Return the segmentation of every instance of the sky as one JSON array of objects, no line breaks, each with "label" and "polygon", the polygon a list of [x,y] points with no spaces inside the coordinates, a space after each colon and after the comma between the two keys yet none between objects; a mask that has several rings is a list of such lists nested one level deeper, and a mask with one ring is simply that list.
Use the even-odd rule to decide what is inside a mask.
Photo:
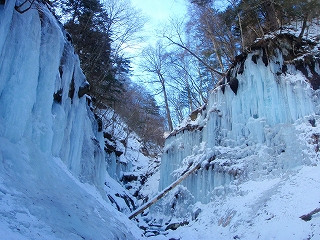
[{"label": "sky", "polygon": [[134,7],[135,6],[141,9],[143,13],[149,16],[150,20],[147,24],[147,27],[155,27],[160,24],[165,22],[171,17],[183,17],[186,13],[186,5],[187,1],[185,0],[135,0],[131,0]]},{"label": "sky", "polygon": [[154,45],[158,38],[159,31],[162,31],[165,25],[169,24],[170,18],[175,19],[179,18],[180,19],[186,17],[187,9],[187,0],[131,0],[133,6],[141,10],[143,14],[147,17],[148,21],[146,23],[144,27],[144,31],[142,34],[146,36],[146,41],[140,45],[145,46],[149,44]]},{"label": "sky", "polygon": [[[143,33],[142,33],[146,38],[145,42],[139,44],[139,50],[135,49],[132,51],[136,51],[139,53],[142,48],[148,45],[154,45],[157,40],[157,30],[161,29],[161,27],[168,22],[170,18],[182,18],[186,16],[187,8],[187,0],[131,0],[133,6],[141,10],[142,12],[149,19],[145,25]],[[133,80],[136,81],[141,82],[141,78],[144,74],[140,70],[138,66],[132,61],[132,66],[134,71],[133,76]],[[139,56],[135,62],[139,62]]]}]

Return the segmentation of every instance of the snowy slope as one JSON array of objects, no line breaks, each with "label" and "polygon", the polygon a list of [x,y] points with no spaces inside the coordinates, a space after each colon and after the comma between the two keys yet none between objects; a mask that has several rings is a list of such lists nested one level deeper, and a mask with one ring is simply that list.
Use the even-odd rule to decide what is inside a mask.
[{"label": "snowy slope", "polygon": [[167,231],[166,236],[160,235],[151,239],[249,239],[291,239],[295,240],[308,239],[320,239],[320,218],[319,213],[314,215],[310,221],[304,221],[299,217],[308,213],[315,209],[320,207],[320,170],[319,166],[305,166],[294,172],[284,174],[279,177],[262,180],[251,180],[241,184],[237,185],[237,189],[231,194],[214,198],[210,203],[206,204],[197,203],[195,209],[202,209],[196,220],[190,222],[188,226],[183,226],[174,231]]},{"label": "snowy slope", "polygon": [[49,156],[38,150],[34,144],[25,140],[15,144],[1,137],[1,161],[2,163],[0,173],[0,196],[1,200],[0,207],[0,231],[3,239],[134,239],[139,238],[140,234],[136,228],[127,218],[117,211],[108,203],[103,198],[95,186],[82,183],[72,175],[60,159]]},{"label": "snowy slope", "polygon": [[2,239],[141,239],[141,232],[126,216],[115,210],[106,196],[104,183],[110,179],[106,171],[103,133],[98,131],[98,124],[90,108],[90,98],[85,94],[88,84],[80,68],[79,60],[70,42],[70,38],[43,3],[35,1],[31,9],[22,14],[14,10],[15,0],[7,0],[5,4],[0,4],[0,172],[0,230]]},{"label": "snowy slope", "polygon": [[159,190],[163,190],[195,165],[201,163],[201,169],[187,178],[165,198],[151,207],[148,215],[140,216],[139,221],[144,220],[150,227],[149,235],[162,234],[154,239],[320,239],[320,213],[315,214],[307,223],[298,217],[320,207],[319,150],[320,122],[320,84],[319,23],[308,28],[306,39],[300,44],[295,36],[300,31],[290,28],[258,40],[249,51],[238,56],[226,77],[212,92],[206,105],[192,114],[167,138],[162,158]]}]

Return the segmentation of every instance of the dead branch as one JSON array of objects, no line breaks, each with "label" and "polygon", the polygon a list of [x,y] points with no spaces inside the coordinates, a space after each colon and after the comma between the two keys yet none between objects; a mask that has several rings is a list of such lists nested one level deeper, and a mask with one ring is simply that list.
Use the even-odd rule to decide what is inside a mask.
[{"label": "dead branch", "polygon": [[301,219],[305,221],[310,221],[312,219],[312,215],[316,214],[316,213],[320,212],[320,208],[317,208],[315,209],[309,213],[304,215],[300,216]]},{"label": "dead branch", "polygon": [[155,203],[165,195],[171,190],[175,187],[191,174],[195,171],[200,168],[201,164],[202,163],[198,163],[197,165],[190,170],[188,171],[184,174],[178,179],[173,183],[162,191],[161,193],[145,204],[133,212],[129,217],[129,219],[131,219],[135,217],[139,214],[143,212],[144,210],[148,208]]},{"label": "dead branch", "polygon": [[170,37],[166,36],[163,36],[166,38],[173,44],[178,46],[182,48],[188,52],[200,62],[206,67],[210,70],[209,71],[219,74],[221,76],[225,76],[225,73],[219,71],[213,68],[199,57],[188,48],[185,46],[177,42],[173,41]]}]

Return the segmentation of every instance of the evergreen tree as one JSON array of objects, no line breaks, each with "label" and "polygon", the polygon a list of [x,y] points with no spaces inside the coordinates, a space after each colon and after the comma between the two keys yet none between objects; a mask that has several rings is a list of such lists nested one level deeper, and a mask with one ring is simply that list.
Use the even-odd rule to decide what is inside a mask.
[{"label": "evergreen tree", "polygon": [[60,8],[64,14],[63,22],[65,22],[64,27],[69,32],[72,37],[74,46],[79,56],[82,68],[91,86],[90,93],[98,107],[101,107],[105,105],[111,105],[120,98],[119,93],[123,91],[123,78],[117,78],[116,76],[117,72],[126,71],[128,63],[127,62],[112,55],[110,32],[107,31],[107,26],[109,26],[109,19],[107,14],[103,7],[98,0],[72,0],[68,1],[64,0],[60,2]]},{"label": "evergreen tree", "polygon": [[[99,0],[69,0],[71,1],[63,0],[60,4],[59,8],[63,14],[63,20],[65,29],[69,32],[72,37],[75,48],[80,58],[81,66],[91,86],[91,91],[90,95],[94,98],[95,106],[98,109],[111,107],[128,125],[128,133],[134,131],[142,138],[145,143],[149,143],[163,145],[164,118],[161,116],[160,109],[153,96],[147,93],[142,87],[132,83],[129,78],[130,68],[130,61],[123,56],[119,54],[119,48],[113,49],[111,37],[112,32],[110,27],[115,19],[110,19],[106,9],[100,4]],[[131,11],[130,20],[134,17],[139,18],[138,14]],[[112,9],[108,9],[111,15],[115,18],[112,14]],[[120,15],[125,19],[125,16]]]}]

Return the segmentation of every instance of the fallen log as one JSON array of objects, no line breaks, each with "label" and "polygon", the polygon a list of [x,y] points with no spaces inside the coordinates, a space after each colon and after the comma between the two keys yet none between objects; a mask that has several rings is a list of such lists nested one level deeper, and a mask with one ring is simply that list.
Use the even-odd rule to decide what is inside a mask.
[{"label": "fallen log", "polygon": [[300,216],[301,219],[305,221],[310,221],[312,219],[312,215],[316,214],[316,213],[320,212],[320,208],[317,208],[315,209],[309,213],[304,215]]},{"label": "fallen log", "polygon": [[186,172],[178,179],[166,188],[160,192],[157,196],[152,199],[130,214],[129,219],[131,219],[135,217],[139,214],[143,212],[144,210],[148,208],[155,203],[160,199],[167,193],[175,187],[191,174],[195,171],[201,167],[201,163],[198,163],[198,164],[188,171]]}]

